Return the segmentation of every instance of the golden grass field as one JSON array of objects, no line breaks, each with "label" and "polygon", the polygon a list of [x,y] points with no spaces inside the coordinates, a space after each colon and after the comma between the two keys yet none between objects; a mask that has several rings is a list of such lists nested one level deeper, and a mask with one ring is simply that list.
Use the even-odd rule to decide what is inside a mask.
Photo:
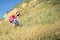
[{"label": "golden grass field", "polygon": [[[60,4],[57,2],[52,2],[46,1],[48,2],[44,2],[34,1],[36,2],[32,1],[34,2],[29,2],[28,4],[27,1],[24,5],[26,4],[26,6],[22,7],[21,4],[17,5],[14,9],[16,9],[15,8],[21,12],[19,19],[20,26],[18,26],[15,28],[13,28],[11,22],[10,24],[8,20],[5,19],[7,18],[2,19],[0,25],[0,40],[60,40]],[[11,11],[15,11],[14,12],[16,11],[14,10],[13,9],[6,14],[9,16],[9,12],[12,13]],[[23,6],[23,3],[22,4]],[[57,4],[54,4],[55,3]]]}]

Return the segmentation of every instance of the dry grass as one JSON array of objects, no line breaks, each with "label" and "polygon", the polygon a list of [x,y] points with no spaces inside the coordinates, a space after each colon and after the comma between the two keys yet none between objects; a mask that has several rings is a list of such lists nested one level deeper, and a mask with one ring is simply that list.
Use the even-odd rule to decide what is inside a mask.
[{"label": "dry grass", "polygon": [[0,40],[60,40],[60,27],[59,23],[60,25],[60,20],[51,25],[48,24],[44,25],[40,24],[33,26],[26,27],[26,26],[14,28],[11,27],[10,29],[1,29],[0,32],[1,30],[0,36]]},{"label": "dry grass", "polygon": [[[4,20],[2,20],[2,23],[0,24],[0,40],[60,40],[60,6],[59,5],[52,5],[52,4],[50,4],[47,2],[46,4],[45,2],[41,2],[41,3],[39,3],[39,4],[37,3],[37,5],[35,5],[36,3],[34,3],[34,5],[31,6],[28,3],[27,6],[23,8],[21,7],[21,9],[20,9],[17,7],[17,9],[19,9],[19,12],[20,10],[23,10],[21,11],[21,14],[19,18],[19,23],[20,23],[20,26],[15,28],[12,27],[12,24],[10,24],[7,20],[4,19]],[[30,6],[30,7],[29,7]],[[11,12],[10,13],[11,13]]]}]

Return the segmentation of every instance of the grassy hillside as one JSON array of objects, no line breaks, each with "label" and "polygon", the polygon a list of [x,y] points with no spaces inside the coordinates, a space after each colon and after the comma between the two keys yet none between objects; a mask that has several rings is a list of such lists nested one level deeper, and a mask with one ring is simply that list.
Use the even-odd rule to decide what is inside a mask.
[{"label": "grassy hillside", "polygon": [[[26,1],[21,3],[16,6],[11,10],[5,14],[4,18],[0,24],[0,40],[60,40],[60,1],[45,1],[35,0],[31,0],[33,1],[28,1],[30,2]],[[18,9],[21,13],[20,18],[19,16],[19,20],[20,26],[19,27],[13,28],[11,23],[7,22],[9,21],[5,19],[9,19],[8,18],[12,12],[15,13]]]}]

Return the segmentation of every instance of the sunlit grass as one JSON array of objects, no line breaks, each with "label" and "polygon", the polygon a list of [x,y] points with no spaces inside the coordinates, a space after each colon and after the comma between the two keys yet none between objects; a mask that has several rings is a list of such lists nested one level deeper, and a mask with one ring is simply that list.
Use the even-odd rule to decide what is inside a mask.
[{"label": "sunlit grass", "polygon": [[[29,7],[31,5],[27,4],[27,6],[23,8],[19,9],[19,11],[21,11],[21,16],[19,17],[19,23],[20,23],[20,26],[16,27],[16,28],[14,28],[12,27],[12,24],[9,23],[7,20],[4,19],[4,20],[2,20],[2,23],[0,24],[0,40],[60,40],[60,6],[59,5],[52,5],[52,4],[50,4],[48,2],[47,3],[46,2],[37,3],[36,5],[35,4],[33,6]],[[17,7],[18,10],[18,7]],[[38,4],[39,4],[39,5]],[[22,11],[21,10],[22,10]]]}]

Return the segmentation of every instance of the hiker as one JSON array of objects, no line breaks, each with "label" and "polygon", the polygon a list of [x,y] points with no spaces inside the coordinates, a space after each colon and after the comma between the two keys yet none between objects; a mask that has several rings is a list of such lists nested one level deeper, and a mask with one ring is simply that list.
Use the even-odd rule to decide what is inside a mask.
[{"label": "hiker", "polygon": [[21,12],[17,11],[16,13],[11,15],[9,19],[10,23],[12,23],[13,27],[18,26],[19,26],[18,18],[20,14],[19,13]]}]

